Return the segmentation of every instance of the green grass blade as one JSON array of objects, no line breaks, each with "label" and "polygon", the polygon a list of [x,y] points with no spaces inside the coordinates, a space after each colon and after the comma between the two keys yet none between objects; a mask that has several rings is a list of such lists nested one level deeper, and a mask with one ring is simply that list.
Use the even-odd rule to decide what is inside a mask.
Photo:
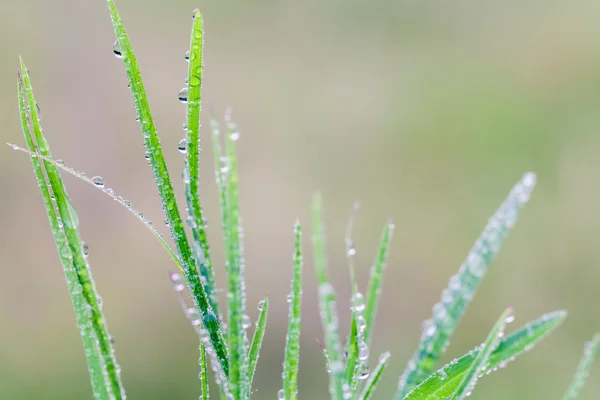
[{"label": "green grass blade", "polygon": [[513,188],[506,199],[489,221],[481,235],[477,240],[457,274],[450,279],[448,288],[442,292],[441,299],[433,308],[433,317],[424,323],[419,345],[417,349],[399,380],[398,389],[394,397],[395,400],[400,400],[417,385],[423,381],[434,369],[441,354],[448,344],[451,336],[468,305],[472,299],[494,256],[498,251],[518,218],[520,211],[528,201],[536,181],[535,173],[526,173],[523,177]]},{"label": "green grass blade", "polygon": [[382,375],[388,365],[391,354],[387,352],[380,355],[378,364],[374,370],[371,374],[358,400],[368,400],[372,397]]},{"label": "green grass blade", "polygon": [[249,352],[248,381],[248,384],[251,390],[254,375],[256,370],[256,367],[264,337],[266,328],[269,304],[269,299],[266,298],[260,302],[258,307],[260,311],[256,325],[256,329],[252,340]]},{"label": "green grass blade", "polygon": [[201,391],[201,395],[200,400],[209,400],[209,388],[207,371],[206,348],[201,342],[199,348],[200,350],[200,354],[199,363],[200,369]]},{"label": "green grass blade", "polygon": [[184,176],[185,194],[193,240],[192,252],[199,266],[202,282],[213,311],[219,318],[218,300],[206,231],[206,225],[199,197],[199,140],[202,77],[203,69],[203,19],[199,10],[195,10],[188,61],[189,65],[187,81],[187,87],[186,142],[183,152],[185,152],[185,163]]},{"label": "green grass blade", "polygon": [[381,284],[389,253],[389,246],[393,235],[394,225],[390,220],[385,227],[380,242],[375,262],[371,270],[369,285],[367,289],[366,306],[364,313],[366,324],[364,336],[366,344],[369,345],[381,291]]},{"label": "green grass blade", "polygon": [[[567,316],[566,311],[556,311],[544,315],[537,319],[527,324],[511,334],[504,337],[498,346],[491,354],[485,373],[488,374],[504,366],[518,356],[532,348],[561,324]],[[445,366],[430,376],[405,397],[404,400],[422,400],[445,399],[453,394],[480,350],[476,349]]]},{"label": "green grass blade", "polygon": [[600,333],[597,333],[590,342],[586,343],[584,347],[584,353],[580,361],[575,374],[562,400],[573,400],[577,398],[585,382],[599,346],[600,346]]},{"label": "green grass blade", "polygon": [[507,323],[511,322],[514,318],[512,308],[507,308],[499,318],[490,332],[486,340],[479,349],[478,353],[463,377],[456,390],[453,398],[457,400],[462,400],[471,394],[476,384],[480,374],[485,370],[492,352],[497,348],[504,334]]},{"label": "green grass blade", "polygon": [[214,350],[210,352],[216,359],[224,376],[221,378],[226,379],[229,374],[228,356],[224,338],[220,323],[213,311],[207,294],[202,285],[185,231],[174,193],[173,188],[154,123],[137,62],[131,44],[113,0],[107,0],[116,37],[120,55],[123,59],[143,136],[145,145],[148,151],[150,162],[174,243],[180,257],[185,277],[197,307],[202,312],[203,323],[210,338],[210,344]]},{"label": "green grass blade", "polygon": [[[117,399],[125,399],[125,393],[120,376],[120,369],[117,363],[107,326],[101,307],[100,302],[86,257],[78,229],[79,221],[74,208],[68,196],[58,169],[51,163],[44,161],[44,165],[50,186],[55,199],[66,240],[71,253],[72,263],[80,286],[94,334],[96,343],[99,350],[110,397]],[[47,157],[51,157],[48,143],[43,135],[39,120],[36,103],[27,68],[21,58],[21,72],[23,80],[24,93],[39,153]]]},{"label": "green grass blade", "polygon": [[336,307],[336,297],[333,286],[328,282],[325,245],[325,234],[322,219],[322,212],[321,197],[318,193],[313,196],[312,209],[313,242],[314,252],[314,259],[318,284],[319,302],[322,323],[324,331],[325,345],[329,362],[330,377],[329,378],[329,392],[332,400],[339,400],[343,399],[343,393],[344,363],[342,359],[342,348],[339,335],[339,325]]},{"label": "green grass blade", "polygon": [[301,309],[302,287],[302,274],[303,260],[301,240],[302,236],[302,229],[300,223],[297,221],[294,227],[295,241],[295,248],[293,264],[293,273],[291,287],[291,293],[289,299],[288,328],[286,338],[286,342],[283,375],[283,388],[285,400],[297,400],[298,385],[297,383],[299,364],[300,335],[301,327]]},{"label": "green grass blade", "polygon": [[[90,320],[85,299],[82,292],[72,260],[72,254],[63,230],[62,229],[52,200],[48,183],[38,157],[30,153],[31,162],[41,191],[43,200],[64,273],[82,340],[92,386],[94,399],[101,400],[109,398],[103,371],[104,370],[99,349],[96,345],[96,338]],[[22,129],[28,149],[33,152],[37,149],[33,140],[27,119],[27,115],[20,75],[18,81],[18,98]]]}]

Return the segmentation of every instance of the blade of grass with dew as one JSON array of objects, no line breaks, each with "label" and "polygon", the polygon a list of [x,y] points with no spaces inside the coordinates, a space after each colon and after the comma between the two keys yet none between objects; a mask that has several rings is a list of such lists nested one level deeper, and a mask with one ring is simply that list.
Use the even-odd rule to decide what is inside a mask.
[{"label": "blade of grass with dew", "polygon": [[[531,349],[561,324],[566,317],[567,313],[561,310],[545,314],[503,338],[498,346],[491,355],[485,373],[488,374],[504,366],[521,354]],[[403,400],[422,400],[445,399],[453,394],[480,350],[476,349],[446,365],[431,375],[406,396]]]},{"label": "blade of grass with dew", "polygon": [[230,372],[229,377],[232,392],[235,399],[244,399],[249,397],[248,378],[248,340],[246,330],[250,324],[246,322],[249,318],[246,314],[246,300],[244,276],[245,267],[243,258],[242,231],[239,204],[237,164],[237,158],[235,150],[235,143],[239,137],[239,133],[228,112],[225,117],[226,127],[225,143],[226,163],[225,181],[226,197],[226,208],[225,212],[227,224],[224,229],[226,252],[226,268],[228,275],[228,291],[227,295],[228,311],[228,329],[229,361]]},{"label": "blade of grass with dew", "polygon": [[387,352],[380,355],[379,359],[378,364],[374,370],[371,374],[369,379],[366,383],[364,388],[358,400],[368,400],[372,397],[382,375],[388,365],[391,354]]},{"label": "blade of grass with dew", "polygon": [[178,267],[183,272],[181,265],[178,258],[164,238],[156,229],[150,220],[144,217],[143,213],[134,209],[129,201],[120,196],[116,195],[113,190],[102,185],[95,183],[93,179],[88,177],[83,172],[77,171],[61,162],[49,157],[46,157],[40,154],[11,143],[6,143],[15,150],[27,153],[31,156],[38,158],[51,163],[59,169],[68,173],[85,182],[99,190],[110,197],[125,208],[141,222],[146,226],[157,239]]},{"label": "blade of grass with dew", "polygon": [[381,284],[389,253],[389,247],[395,226],[391,220],[385,226],[380,242],[375,262],[371,270],[369,284],[367,289],[366,306],[364,313],[366,322],[366,326],[364,334],[365,342],[368,346],[369,345],[381,291]]},{"label": "blade of grass with dew", "polygon": [[600,346],[600,333],[597,333],[590,342],[586,343],[584,347],[584,353],[578,365],[577,370],[562,400],[573,400],[577,398],[585,382],[599,346]]},{"label": "blade of grass with dew", "polygon": [[302,276],[303,261],[302,244],[301,245],[302,233],[302,229],[298,220],[294,226],[295,248],[293,262],[293,269],[291,285],[291,292],[289,296],[288,327],[286,338],[286,342],[283,375],[283,397],[277,396],[286,400],[296,400],[298,393],[298,386],[297,381],[298,377],[301,321]]},{"label": "blade of grass with dew", "polygon": [[433,317],[424,322],[420,342],[417,349],[400,378],[394,400],[400,400],[416,386],[429,376],[434,369],[441,354],[448,345],[450,338],[467,307],[473,297],[493,258],[500,248],[518,218],[520,211],[528,201],[536,181],[535,174],[528,172],[522,178],[513,188],[506,199],[488,222],[481,235],[477,240],[457,274],[450,278],[448,288],[442,292],[441,299],[433,308]]},{"label": "blade of grass with dew", "polygon": [[187,86],[184,90],[187,101],[186,125],[186,138],[181,141],[186,143],[183,148],[180,144],[179,150],[185,152],[185,163],[184,176],[185,194],[193,240],[192,250],[197,263],[198,263],[203,285],[208,296],[211,307],[216,316],[220,318],[220,312],[218,308],[218,297],[216,291],[209,246],[205,229],[206,225],[199,197],[199,141],[201,96],[203,65],[203,19],[199,10],[195,10],[189,53],[187,57],[189,64],[187,82]]},{"label": "blade of grass with dew", "polygon": [[249,352],[248,381],[249,388],[251,389],[253,380],[260,351],[263,341],[266,328],[269,304],[269,299],[267,298],[259,302],[258,308],[260,312],[256,324],[256,329],[251,344]]},{"label": "blade of grass with dew", "polygon": [[317,193],[313,196],[312,209],[313,243],[314,251],[314,260],[318,284],[319,305],[325,340],[325,345],[329,362],[329,391],[332,400],[338,400],[343,398],[344,363],[342,359],[342,348],[339,335],[339,326],[338,317],[336,309],[336,296],[333,286],[329,283],[327,275],[327,268],[325,246],[325,235],[322,214],[321,194]]},{"label": "blade of grass with dew", "polygon": [[[103,366],[103,373],[107,382],[109,395],[117,399],[125,399],[125,392],[121,380],[119,367],[117,363],[107,326],[89,266],[86,259],[88,255],[84,253],[83,244],[78,229],[79,219],[65,189],[64,184],[57,168],[51,163],[44,161],[44,165],[48,178],[49,183],[53,193],[67,243],[71,251],[72,263],[88,309],[88,313],[96,341],[96,345],[99,349]],[[37,109],[37,104],[35,100],[28,72],[23,60],[20,58],[21,70],[25,99],[26,99],[32,126],[39,152],[46,157],[51,157],[49,145],[42,132]]]},{"label": "blade of grass with dew", "polygon": [[174,243],[180,257],[185,277],[197,307],[202,313],[203,323],[210,338],[210,344],[214,350],[209,353],[214,356],[222,371],[224,380],[229,376],[229,370],[227,349],[219,320],[212,309],[208,296],[201,282],[182,221],[174,193],[173,188],[154,123],[137,62],[129,39],[113,0],[107,0],[108,5],[117,41],[115,54],[123,59],[142,133],[145,145],[149,153],[149,159]]},{"label": "blade of grass with dew", "polygon": [[364,339],[364,333],[366,326],[366,321],[364,315],[365,306],[364,297],[359,291],[355,276],[354,261],[356,253],[356,249],[352,237],[352,233],[359,206],[357,202],[354,206],[348,222],[345,240],[346,248],[346,253],[351,281],[352,295],[350,308],[352,312],[352,318],[350,332],[348,340],[345,374],[344,388],[348,388],[346,396],[354,395],[357,388],[359,379],[365,379],[369,373],[368,362],[369,349]]},{"label": "blade of grass with dew", "polygon": [[209,400],[209,389],[207,369],[206,353],[206,349],[203,343],[201,342],[199,347],[200,353],[199,363],[200,369],[201,391],[201,395],[200,400]]},{"label": "blade of grass with dew", "polygon": [[36,148],[29,127],[21,82],[21,78],[19,73],[18,82],[18,98],[21,123],[27,147],[31,150],[30,157],[36,178],[41,191],[43,200],[64,273],[82,340],[92,386],[94,399],[101,400],[109,397],[103,371],[104,369],[94,333],[89,316],[85,299],[82,292],[72,260],[72,254],[63,230],[62,229],[51,197],[49,185],[44,174],[39,158],[32,153]]},{"label": "blade of grass with dew", "polygon": [[492,353],[498,346],[503,336],[507,324],[511,322],[514,318],[513,314],[514,310],[509,306],[501,315],[490,332],[486,340],[479,349],[478,353],[463,377],[457,388],[453,398],[456,400],[462,400],[471,394],[474,389],[480,374],[485,371],[490,357]]}]

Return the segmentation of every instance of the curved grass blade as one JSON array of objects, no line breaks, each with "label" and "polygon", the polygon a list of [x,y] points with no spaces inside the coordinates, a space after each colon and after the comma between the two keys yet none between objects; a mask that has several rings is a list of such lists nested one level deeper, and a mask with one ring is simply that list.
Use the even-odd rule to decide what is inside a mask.
[{"label": "curved grass blade", "polygon": [[504,202],[491,218],[473,247],[456,275],[449,279],[449,287],[442,292],[441,299],[433,308],[433,318],[424,322],[419,345],[417,349],[400,378],[394,400],[400,400],[417,385],[430,375],[437,363],[459,321],[473,297],[493,258],[500,248],[517,219],[520,211],[528,201],[536,181],[535,174],[529,172],[515,185]]},{"label": "curved grass blade", "polygon": [[82,340],[92,386],[94,399],[100,400],[108,398],[107,384],[103,373],[104,369],[93,329],[90,320],[85,299],[82,292],[72,260],[72,254],[63,230],[60,225],[54,204],[52,202],[49,185],[44,174],[39,158],[32,153],[36,149],[27,120],[27,115],[20,74],[18,80],[18,99],[22,128],[27,146],[30,150],[30,157],[37,181],[41,191],[43,200],[64,273]]},{"label": "curved grass blade", "polygon": [[206,225],[199,197],[199,142],[201,95],[203,64],[203,19],[199,10],[195,10],[188,61],[189,63],[186,93],[187,102],[186,127],[185,163],[184,176],[185,194],[193,240],[192,250],[200,271],[204,288],[207,293],[211,307],[216,316],[220,317],[218,306],[218,300],[206,231]]},{"label": "curved grass blade", "polygon": [[259,303],[260,313],[256,325],[256,329],[251,344],[249,352],[248,381],[249,388],[251,389],[253,380],[260,351],[263,342],[267,321],[269,303],[269,299],[266,298]]},{"label": "curved grass blade", "polygon": [[38,158],[51,163],[59,169],[64,171],[78,178],[94,187],[110,197],[124,207],[149,229],[161,244],[178,267],[183,271],[179,260],[169,245],[161,234],[156,229],[150,220],[144,217],[143,213],[132,208],[132,206],[130,202],[122,197],[115,194],[111,188],[107,188],[103,185],[98,185],[90,178],[83,173],[75,170],[67,166],[63,163],[21,147],[14,144],[6,143],[15,150],[24,152],[29,154],[30,156]]},{"label": "curved grass blade", "polygon": [[298,385],[297,381],[299,365],[300,334],[301,326],[301,308],[302,286],[302,271],[303,261],[301,241],[302,235],[302,229],[298,220],[294,226],[295,242],[295,248],[293,266],[293,271],[288,318],[288,329],[286,337],[286,343],[283,374],[283,388],[285,400],[297,400]]},{"label": "curved grass blade", "polygon": [[371,374],[369,379],[366,384],[358,400],[368,400],[372,397],[382,375],[388,365],[391,354],[387,352],[380,355],[378,364],[374,370]]},{"label": "curved grass blade", "polygon": [[[527,324],[511,334],[504,337],[498,346],[491,354],[485,373],[488,374],[504,366],[518,356],[531,349],[563,322],[567,315],[566,311],[556,311],[543,315],[539,318]],[[423,400],[446,399],[453,394],[480,350],[476,349],[461,357],[451,362],[430,376],[402,400]]]},{"label": "curved grass blade", "polygon": [[325,248],[325,234],[322,219],[322,210],[321,197],[318,193],[313,196],[312,209],[313,241],[315,266],[318,284],[320,314],[324,331],[325,344],[329,365],[329,392],[333,400],[343,399],[344,363],[342,359],[342,348],[339,335],[339,325],[335,302],[336,298],[335,292],[332,285],[328,282]]},{"label": "curved grass blade", "polygon": [[[92,327],[95,338],[95,345],[99,350],[101,358],[103,375],[108,387],[109,396],[118,399],[126,398],[120,375],[120,368],[117,363],[107,326],[89,266],[86,260],[87,256],[84,252],[84,246],[78,230],[79,220],[74,208],[68,196],[58,169],[51,163],[44,161],[44,165],[55,200],[66,241],[70,250],[71,261],[84,299],[86,304],[88,321]],[[20,59],[24,96],[26,101],[39,153],[47,157],[52,157],[49,149],[49,145],[42,132],[37,109],[37,104],[34,97],[28,71],[22,59]]]},{"label": "curved grass blade", "polygon": [[585,382],[599,346],[600,346],[600,333],[597,333],[590,342],[586,343],[584,347],[584,353],[578,365],[576,373],[571,382],[562,400],[573,400],[577,398]]},{"label": "curved grass blade", "polygon": [[506,325],[514,319],[512,308],[507,308],[497,321],[483,344],[479,349],[478,353],[463,377],[457,388],[453,398],[457,400],[462,400],[471,394],[476,384],[480,374],[485,370],[492,352],[496,349],[504,335]]},{"label": "curved grass blade", "polygon": [[228,356],[224,338],[220,323],[213,311],[207,294],[203,286],[195,263],[177,204],[167,167],[154,123],[137,62],[129,39],[113,0],[107,0],[108,5],[117,41],[118,53],[123,59],[145,144],[149,154],[149,158],[175,246],[180,257],[185,277],[197,307],[201,311],[204,325],[210,338],[210,344],[214,350],[210,353],[215,356],[224,376],[221,378],[226,379],[229,374]]},{"label": "curved grass blade", "polygon": [[391,220],[385,226],[380,242],[376,260],[371,270],[369,284],[367,289],[366,306],[364,313],[366,324],[364,336],[366,344],[369,345],[381,291],[381,282],[386,265],[389,253],[389,247],[395,226]]}]

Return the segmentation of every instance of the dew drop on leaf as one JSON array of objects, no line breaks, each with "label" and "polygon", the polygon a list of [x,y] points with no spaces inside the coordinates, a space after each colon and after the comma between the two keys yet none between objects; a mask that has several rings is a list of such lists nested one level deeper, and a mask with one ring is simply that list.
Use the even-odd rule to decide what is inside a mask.
[{"label": "dew drop on leaf", "polygon": [[103,188],[105,184],[104,181],[104,179],[100,176],[95,176],[91,178],[92,183],[98,187]]},{"label": "dew drop on leaf", "polygon": [[184,88],[179,91],[178,96],[179,101],[180,101],[183,103],[187,103],[188,101],[188,89],[186,88]]},{"label": "dew drop on leaf", "polygon": [[185,154],[187,151],[187,140],[184,138],[180,140],[178,144],[178,150],[183,154]]},{"label": "dew drop on leaf", "polygon": [[123,57],[120,46],[118,40],[114,42],[113,47],[113,51],[114,55],[118,58],[122,58]]}]

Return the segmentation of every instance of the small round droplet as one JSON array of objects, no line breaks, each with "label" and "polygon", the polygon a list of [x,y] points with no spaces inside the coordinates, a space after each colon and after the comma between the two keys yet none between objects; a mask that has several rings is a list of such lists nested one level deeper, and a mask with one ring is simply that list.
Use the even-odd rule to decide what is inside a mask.
[{"label": "small round droplet", "polygon": [[118,40],[114,42],[113,47],[113,51],[114,55],[118,58],[122,58],[123,57],[120,46]]},{"label": "small round droplet", "polygon": [[104,179],[100,176],[95,176],[91,178],[92,183],[98,187],[103,188],[104,188],[105,182],[104,184]]},{"label": "small round droplet", "polygon": [[189,50],[187,51],[186,52],[184,56],[185,60],[189,62],[190,56],[190,52]]},{"label": "small round droplet", "polygon": [[285,398],[285,393],[283,389],[280,389],[277,394],[277,399],[280,400],[284,400]]},{"label": "small round droplet", "polygon": [[186,138],[184,138],[180,140],[178,144],[178,148],[179,152],[183,153],[184,155],[187,151],[187,142]]},{"label": "small round droplet", "polygon": [[257,307],[258,309],[258,311],[262,311],[262,310],[264,306],[265,302],[266,301],[262,300],[258,303]]},{"label": "small round droplet", "polygon": [[89,254],[89,247],[87,243],[86,242],[82,242],[82,248],[84,257],[87,257]]},{"label": "small round droplet", "polygon": [[230,134],[230,139],[233,141],[237,141],[239,139],[240,135],[238,131],[235,131]]},{"label": "small round droplet", "polygon": [[200,10],[197,7],[195,10],[194,8],[192,15],[192,19],[195,20],[197,12],[198,14]]},{"label": "small round droplet", "polygon": [[148,151],[146,151],[144,155],[144,158],[147,160],[151,159],[150,158],[150,152]]},{"label": "small round droplet", "polygon": [[244,315],[242,319],[242,328],[245,329],[249,328],[251,324],[251,319],[248,315]]},{"label": "small round droplet", "polygon": [[370,374],[370,370],[367,364],[365,363],[360,366],[358,377],[361,380],[367,379],[368,378]]},{"label": "small round droplet", "polygon": [[188,101],[188,89],[186,88],[182,88],[184,89],[181,89],[178,95],[178,99],[183,103],[187,103]]}]

